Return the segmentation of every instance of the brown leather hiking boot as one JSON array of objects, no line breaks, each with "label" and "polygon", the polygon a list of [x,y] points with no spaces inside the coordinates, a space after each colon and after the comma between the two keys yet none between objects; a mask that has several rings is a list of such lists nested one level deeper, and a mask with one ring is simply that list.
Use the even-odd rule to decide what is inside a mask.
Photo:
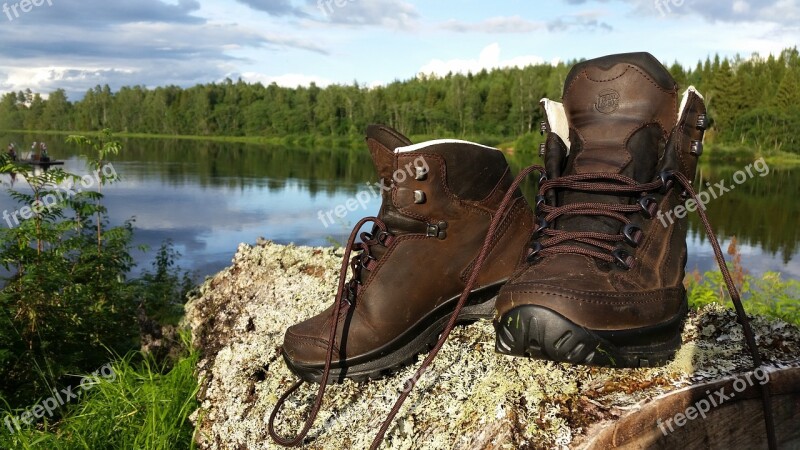
[{"label": "brown leather hiking boot", "polygon": [[[451,317],[470,276],[492,221],[500,223],[490,251],[464,306],[457,315],[458,322],[493,317],[495,296],[525,255],[524,250],[533,228],[533,213],[519,190],[510,193],[510,207],[504,209],[504,218],[495,215],[514,180],[502,153],[496,149],[468,142],[451,140],[432,141],[415,145],[397,132],[382,126],[370,126],[367,132],[367,143],[383,186],[382,205],[378,217],[364,219],[357,224],[346,247],[337,297],[334,304],[322,313],[287,329],[282,349],[283,356],[289,368],[302,380],[321,383],[317,400],[304,429],[294,438],[283,438],[274,433],[273,423],[277,412],[294,387],[278,402],[270,421],[270,433],[278,443],[291,446],[301,442],[320,406],[325,384],[347,378],[359,380],[381,377],[413,362],[418,354],[434,345]],[[361,243],[355,243],[356,233],[368,222],[375,223],[370,233],[361,233]],[[349,255],[353,249],[362,251],[351,260],[352,278],[346,283]]]},{"label": "brown leather hiking boot", "polygon": [[668,71],[650,54],[638,53],[609,56],[576,64],[565,80],[563,105],[546,99],[542,103],[548,118],[542,129],[549,134],[543,150],[547,177],[541,184],[536,210],[539,222],[527,260],[498,296],[496,319],[496,349],[499,353],[583,364],[632,367],[664,365],[679,347],[683,320],[688,310],[683,282],[686,254],[687,219],[667,214],[686,202],[681,189],[674,188],[676,175],[693,181],[706,121],[703,98],[690,87],[678,111],[678,87]]}]

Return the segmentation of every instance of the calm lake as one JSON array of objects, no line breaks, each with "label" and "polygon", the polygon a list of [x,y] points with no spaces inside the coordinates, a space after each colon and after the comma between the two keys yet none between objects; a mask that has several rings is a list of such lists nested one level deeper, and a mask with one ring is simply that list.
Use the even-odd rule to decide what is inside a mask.
[{"label": "calm lake", "polygon": [[[365,208],[351,212],[339,222],[326,227],[320,220],[319,211],[326,212],[344,203],[376,180],[366,148],[359,150],[308,151],[241,144],[151,139],[123,140],[124,151],[111,162],[122,180],[104,190],[112,224],[119,224],[130,218],[135,219],[135,243],[149,245],[149,252],[133,251],[140,268],[148,268],[159,245],[169,238],[181,254],[180,267],[193,271],[197,279],[215,273],[229,264],[240,242],[254,243],[259,236],[281,243],[318,246],[345,241],[352,226],[360,217],[377,213],[380,201],[372,197]],[[703,165],[694,186],[723,181],[736,188],[709,204],[708,213],[726,248],[732,236],[738,237],[746,269],[755,274],[776,270],[791,278],[800,278],[800,256],[798,252],[800,203],[800,169],[770,168],[769,174],[762,177],[755,170],[752,177],[737,186],[733,181],[735,172],[745,166],[719,166]],[[708,270],[714,267],[713,255],[698,218],[692,213],[688,270]],[[88,174],[84,158],[76,148],[63,143],[63,137],[47,137],[51,157],[66,161],[65,170],[79,174]],[[3,191],[0,195],[0,213],[18,209],[6,191],[11,184],[8,176],[2,178]],[[0,136],[3,150],[9,141],[26,148],[40,136]],[[510,159],[516,169],[534,161]],[[17,179],[14,188],[26,189],[24,181]]]}]

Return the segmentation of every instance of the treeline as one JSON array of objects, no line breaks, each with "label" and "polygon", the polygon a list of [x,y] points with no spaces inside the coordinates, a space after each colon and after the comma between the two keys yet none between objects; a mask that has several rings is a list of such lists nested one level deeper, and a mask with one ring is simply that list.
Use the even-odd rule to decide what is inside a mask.
[{"label": "treeline", "polygon": [[[537,102],[543,97],[559,98],[564,79],[572,63],[554,65],[546,64],[440,77],[423,76],[370,89],[359,84],[289,88],[228,80],[184,89],[176,86],[148,89],[142,86],[124,87],[113,93],[108,85],[89,90],[81,101],[69,102],[64,90],[55,90],[46,99],[31,91],[8,93],[0,99],[0,129],[90,131],[108,128],[122,132],[176,135],[225,136],[321,136],[358,137],[369,123],[386,123],[410,135],[491,137],[513,139],[536,130],[542,115]],[[693,84],[705,94],[713,121],[713,138],[723,143],[741,144],[767,150],[776,149],[800,153],[794,130],[800,129],[800,56],[795,48],[785,50],[778,56],[723,59],[717,57],[700,62],[691,70],[674,63],[669,69],[682,87]]]}]

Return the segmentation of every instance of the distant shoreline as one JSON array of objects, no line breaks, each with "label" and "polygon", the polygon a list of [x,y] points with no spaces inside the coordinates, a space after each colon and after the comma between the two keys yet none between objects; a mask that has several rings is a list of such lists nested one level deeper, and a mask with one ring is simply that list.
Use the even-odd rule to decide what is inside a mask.
[{"label": "distant shoreline", "polygon": [[[363,136],[290,135],[286,136],[215,136],[117,132],[114,137],[126,139],[165,139],[230,143],[235,143],[316,150],[347,150],[360,149],[363,144]],[[763,157],[768,164],[776,166],[800,166],[800,154],[783,151],[753,151],[742,145],[737,146],[725,143],[719,144],[714,143],[706,146],[706,154],[701,159],[701,163],[718,162],[738,163],[751,162]],[[510,137],[486,136],[473,137],[443,136],[411,136],[411,141],[418,142],[439,138],[455,138],[478,142],[499,148],[508,154],[530,155],[536,159],[536,152],[532,150],[537,148],[540,140],[539,133],[514,138]],[[12,134],[62,136],[79,135],[96,137],[102,135],[100,131],[21,130],[0,130],[0,134]],[[518,144],[523,142],[525,148],[517,150]]]}]

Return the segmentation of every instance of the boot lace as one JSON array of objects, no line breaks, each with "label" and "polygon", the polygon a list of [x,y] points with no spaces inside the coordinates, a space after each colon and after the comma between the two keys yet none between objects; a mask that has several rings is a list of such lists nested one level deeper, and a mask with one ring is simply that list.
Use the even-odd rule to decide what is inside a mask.
[{"label": "boot lace", "polygon": [[[608,263],[613,263],[628,271],[636,261],[621,245],[626,243],[635,248],[641,243],[643,235],[641,228],[632,223],[628,216],[639,212],[647,219],[654,218],[657,207],[656,199],[650,194],[656,191],[666,192],[672,185],[673,172],[663,172],[658,180],[642,184],[629,177],[616,174],[584,174],[564,176],[548,181],[546,174],[541,175],[536,207],[539,224],[533,235],[533,243],[528,252],[528,261],[533,262],[541,257],[562,253],[569,253],[589,256]],[[603,216],[619,221],[624,225],[623,232],[616,234],[558,230],[551,227],[557,218],[567,216]],[[552,206],[547,204],[545,198],[547,191],[562,189],[582,192],[605,193],[617,196],[639,196],[639,200],[633,204],[612,204],[593,202],[572,203],[561,206]],[[574,245],[579,242],[586,245]]]},{"label": "boot lace", "polygon": [[[407,388],[403,390],[383,422],[370,447],[371,450],[377,450],[404,403],[446,342],[474,286],[491,249],[494,236],[510,209],[511,203],[520,184],[534,171],[540,173],[540,187],[535,210],[544,214],[534,234],[534,243],[529,254],[529,260],[549,254],[570,253],[590,256],[629,269],[634,261],[633,257],[622,252],[617,244],[624,242],[639,244],[642,230],[635,227],[625,215],[640,212],[650,219],[657,213],[658,204],[652,192],[668,193],[676,182],[699,204],[700,200],[688,179],[681,172],[662,172],[658,180],[648,183],[640,183],[631,178],[615,174],[586,174],[565,176],[549,181],[543,166],[533,165],[522,170],[509,188],[491,222],[485,239],[460,298],[437,343],[425,358],[415,374],[404,383]],[[746,344],[752,357],[754,369],[759,369],[763,363],[750,322],[728,268],[717,238],[703,209],[697,208],[735,308],[738,320],[743,328]],[[325,367],[315,402],[301,431],[294,438],[283,438],[274,431],[274,419],[288,397],[303,384],[299,380],[280,398],[273,411],[269,423],[269,431],[275,442],[285,446],[299,445],[310,429],[320,409],[329,373],[340,308],[335,308]],[[613,205],[592,202],[574,203],[558,207],[547,205],[543,197],[547,191],[558,188],[641,196],[637,205]],[[549,226],[558,216],[583,215],[612,217],[625,224],[622,233],[616,234],[554,230]],[[769,383],[760,386],[769,449],[778,449],[772,412]],[[336,304],[351,303],[344,300],[346,267],[357,231],[371,219],[385,232],[385,225],[376,218],[366,218],[357,224],[346,247]],[[369,244],[367,250],[353,260],[369,269]],[[579,242],[605,251],[600,251],[569,243],[569,241]],[[352,279],[347,288],[350,293],[355,285],[357,295],[358,286]],[[541,242],[536,238],[543,235],[548,237]]]},{"label": "boot lace", "polygon": [[[365,268],[370,271],[374,270],[377,265],[377,260],[371,253],[371,249],[376,245],[388,247],[392,242],[394,238],[383,221],[375,217],[368,217],[360,220],[354,227],[345,247],[334,305],[324,367],[318,390],[314,402],[302,427],[298,433],[290,437],[285,437],[278,434],[275,428],[276,417],[289,397],[306,382],[298,380],[281,396],[273,409],[269,419],[268,427],[270,435],[275,442],[283,446],[291,447],[300,445],[308,434],[321,408],[331,369],[334,347],[340,318],[345,316],[348,309],[353,306],[362,287],[360,280],[361,271]],[[371,222],[375,225],[372,233],[361,232],[360,237],[361,241],[356,243],[356,237],[363,226]],[[352,277],[347,282],[348,265],[352,272]],[[361,253],[351,257],[354,251]]]},{"label": "boot lace", "polygon": [[[641,240],[641,230],[632,229],[630,220],[624,215],[641,211],[649,218],[657,214],[658,204],[655,198],[647,193],[655,191],[665,194],[673,188],[676,180],[699,205],[700,201],[689,180],[680,172],[662,172],[658,180],[648,183],[639,183],[631,178],[615,174],[590,174],[567,176],[548,181],[544,167],[535,165],[523,169],[516,178],[504,198],[489,227],[487,235],[468,281],[450,320],[443,331],[436,345],[426,357],[414,375],[406,381],[406,386],[382,424],[369,449],[375,450],[379,447],[398,412],[418,381],[428,368],[448,338],[488,255],[494,235],[507,213],[516,189],[534,170],[540,173],[540,190],[536,206],[537,218],[539,210],[545,215],[535,233],[545,233],[549,238],[543,243],[535,244],[531,251],[543,255],[550,253],[573,253],[597,257],[603,261],[621,263],[629,269],[634,259],[628,255],[614,252],[619,249],[611,244],[629,240],[637,242]],[[749,320],[742,304],[741,298],[730,274],[717,238],[703,209],[697,208],[735,308],[738,320],[744,329],[745,341],[753,360],[754,370],[762,367],[762,361]],[[595,192],[640,195],[639,205],[609,205],[601,203],[578,203],[557,207],[545,205],[543,194],[553,188],[563,188]],[[549,229],[549,224],[558,217],[577,214],[613,217],[626,225],[620,235],[584,232],[569,232]],[[777,447],[769,384],[763,384],[760,388],[769,448],[773,450]],[[602,252],[566,243],[571,240],[590,245],[607,251]]]}]

